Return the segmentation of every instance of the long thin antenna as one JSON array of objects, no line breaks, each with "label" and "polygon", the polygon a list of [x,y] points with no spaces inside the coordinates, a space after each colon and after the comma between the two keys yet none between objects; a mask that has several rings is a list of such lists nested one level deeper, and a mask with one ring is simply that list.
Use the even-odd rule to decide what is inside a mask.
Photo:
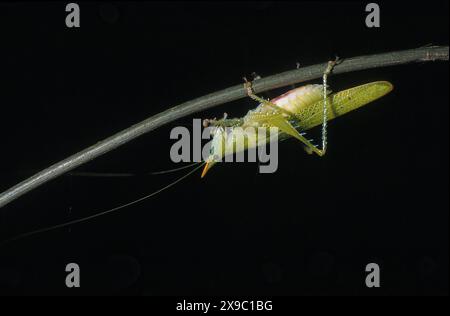
[{"label": "long thin antenna", "polygon": [[194,162],[194,163],[184,166],[172,169],[160,171],[150,172],[149,175],[157,175],[170,173],[175,172],[182,170],[187,169],[199,164],[200,162]]},{"label": "long thin antenna", "polygon": [[[135,174],[136,173],[124,173],[102,172],[79,171],[72,171],[74,172],[70,172],[67,174],[71,176],[82,177],[88,177],[111,178],[135,177],[140,175],[139,173]],[[143,175],[157,175],[171,173],[190,168],[202,162],[196,162],[191,164],[176,168],[166,170],[149,172],[144,173]]]},{"label": "long thin antenna", "polygon": [[64,223],[40,229],[19,235],[15,237],[6,240],[0,243],[0,247],[8,243],[34,235],[66,227],[72,225],[77,224],[91,220],[117,211],[136,204],[156,195],[173,186],[186,178],[202,167],[203,167],[204,163],[202,163],[194,169],[190,171],[186,174],[174,181],[160,189],[154,192],[143,197],[128,203],[119,206],[106,211],[101,212],[90,216],[78,219]]}]

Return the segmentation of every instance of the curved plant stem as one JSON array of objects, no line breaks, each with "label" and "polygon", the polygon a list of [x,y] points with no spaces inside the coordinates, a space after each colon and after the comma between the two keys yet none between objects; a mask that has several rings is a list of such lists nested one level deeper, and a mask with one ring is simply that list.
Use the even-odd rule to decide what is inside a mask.
[{"label": "curved plant stem", "polygon": [[[168,109],[109,137],[61,161],[56,163],[0,194],[0,208],[4,206],[30,191],[61,175],[102,155],[140,136],[166,124],[191,114],[211,108],[215,106],[239,99],[248,96],[243,84],[239,84],[232,87],[197,98]],[[345,59],[334,67],[333,74],[345,73],[367,69],[385,67],[417,62],[425,62],[441,60],[448,61],[449,57],[449,47],[432,46],[414,49],[378,54],[369,55]],[[256,80],[252,86],[255,93],[259,93],[264,91],[314,79],[321,78],[328,64],[324,63],[284,72]]]}]

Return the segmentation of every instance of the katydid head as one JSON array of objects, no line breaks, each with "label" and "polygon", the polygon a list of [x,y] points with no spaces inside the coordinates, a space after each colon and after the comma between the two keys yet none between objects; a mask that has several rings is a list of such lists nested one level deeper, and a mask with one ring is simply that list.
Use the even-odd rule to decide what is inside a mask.
[{"label": "katydid head", "polygon": [[[227,159],[234,154],[240,153],[250,148],[256,147],[258,140],[258,130],[253,127],[248,127],[244,129],[241,125],[235,125],[233,126],[215,126],[211,132],[213,137],[209,151],[208,156],[205,160],[205,165],[201,177],[203,178],[211,167],[217,163],[222,161],[233,161],[233,157],[229,160]],[[260,136],[261,140],[265,138],[266,134]]]},{"label": "katydid head", "polygon": [[202,179],[212,166],[218,162],[222,158],[224,150],[223,149],[224,141],[226,132],[224,128],[220,126],[214,127],[211,133],[213,135],[213,139],[212,139],[208,157],[206,158],[204,167],[201,176]]}]

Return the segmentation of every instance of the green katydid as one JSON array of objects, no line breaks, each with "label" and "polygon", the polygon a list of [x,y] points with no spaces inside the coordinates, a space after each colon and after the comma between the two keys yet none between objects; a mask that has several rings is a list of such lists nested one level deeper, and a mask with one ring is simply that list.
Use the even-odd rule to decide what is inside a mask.
[{"label": "green katydid", "polygon": [[[307,152],[323,156],[326,151],[326,125],[327,121],[352,111],[377,99],[392,91],[393,85],[386,81],[378,81],[369,83],[338,92],[330,95],[326,88],[326,79],[323,85],[307,85],[291,90],[284,94],[269,101],[256,96],[253,92],[249,83],[245,84],[249,96],[260,103],[256,109],[248,112],[246,116],[241,119],[225,119],[217,121],[207,121],[207,123],[219,126],[225,126],[231,130],[225,134],[224,129],[218,129],[215,133],[212,143],[221,144],[222,146],[213,146],[202,173],[202,178],[212,166],[222,159],[225,153],[235,152],[239,150],[247,150],[258,144],[256,133],[252,133],[250,127],[254,128],[263,127],[276,127],[281,131],[280,138],[294,137],[303,143]],[[322,123],[322,148],[320,149],[304,136],[303,132],[317,126]],[[233,140],[245,138],[245,144],[240,146]]]}]

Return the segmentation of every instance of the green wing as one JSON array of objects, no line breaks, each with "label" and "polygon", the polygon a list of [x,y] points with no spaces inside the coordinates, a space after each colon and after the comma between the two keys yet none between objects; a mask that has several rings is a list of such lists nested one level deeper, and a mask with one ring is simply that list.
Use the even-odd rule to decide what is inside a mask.
[{"label": "green wing", "polygon": [[[275,105],[269,106],[270,110],[263,113],[256,112],[252,113],[247,116],[247,124],[251,124],[256,123],[260,126],[271,126],[278,127],[282,133],[280,136],[280,140],[284,139],[289,136],[295,137],[320,155],[324,154],[302,135],[301,131],[310,129],[323,123],[323,98],[322,100],[304,104],[296,113],[290,112],[286,113],[286,110]],[[393,88],[392,84],[386,81],[378,81],[355,87],[333,94],[327,98],[328,112],[327,110],[328,121],[334,118],[345,114],[377,99],[389,93]]]},{"label": "green wing", "polygon": [[[393,90],[393,86],[390,82],[384,81],[378,81],[358,86],[332,94],[327,100],[328,108],[328,120],[331,120],[337,117],[345,114],[371,102],[387,94]],[[296,115],[296,122],[295,127],[300,130],[307,130],[322,124],[323,120],[323,100],[322,100],[301,109]]]}]

